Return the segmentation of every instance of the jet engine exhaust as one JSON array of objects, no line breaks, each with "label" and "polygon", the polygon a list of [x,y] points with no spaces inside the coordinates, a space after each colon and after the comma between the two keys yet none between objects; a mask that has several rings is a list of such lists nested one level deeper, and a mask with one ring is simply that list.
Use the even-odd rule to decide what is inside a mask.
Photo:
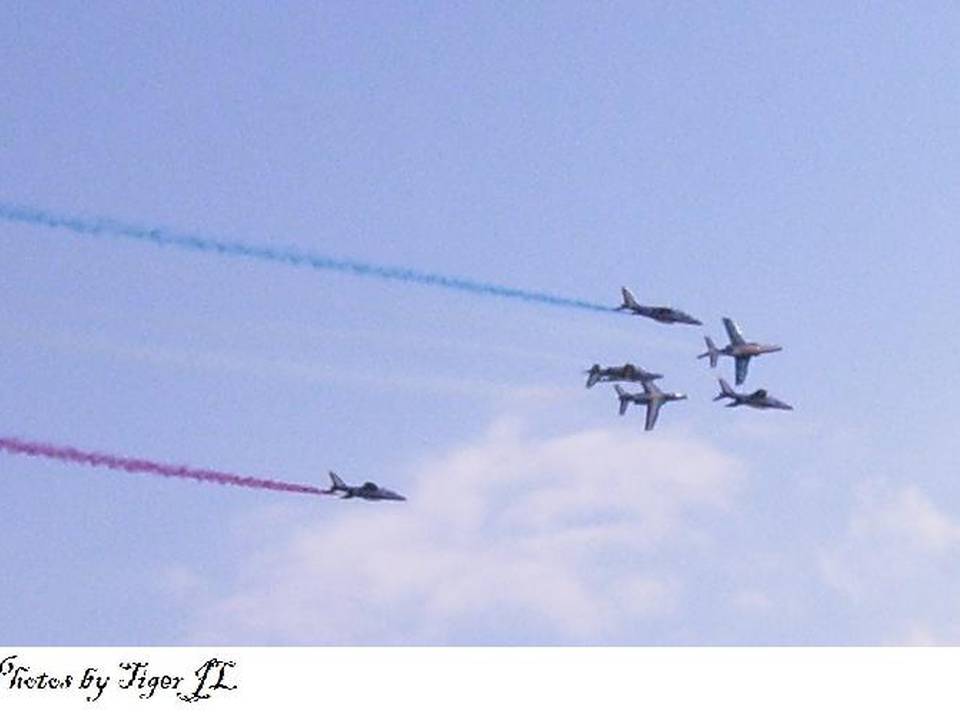
[{"label": "jet engine exhaust", "polygon": [[0,437],[0,451],[16,454],[57,460],[61,462],[109,468],[130,473],[179,478],[266,490],[310,494],[323,494],[320,488],[209,470],[191,468],[186,466],[161,463],[140,459],[117,456],[105,453],[83,451],[70,447],[30,441],[9,437]]},{"label": "jet engine exhaust", "polygon": [[612,308],[582,300],[523,290],[480,281],[426,272],[404,267],[380,265],[359,260],[332,257],[294,250],[285,250],[231,241],[226,241],[122,222],[104,218],[82,218],[25,206],[0,203],[0,219],[40,226],[65,229],[81,235],[118,237],[192,250],[267,261],[324,271],[445,288],[457,291],[515,299],[521,301],[610,313]]}]

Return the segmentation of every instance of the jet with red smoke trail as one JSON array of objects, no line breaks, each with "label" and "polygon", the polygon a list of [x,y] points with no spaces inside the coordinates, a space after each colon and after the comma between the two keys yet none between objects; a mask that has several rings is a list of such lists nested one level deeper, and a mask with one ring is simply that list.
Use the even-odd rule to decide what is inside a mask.
[{"label": "jet with red smoke trail", "polygon": [[372,501],[386,500],[405,501],[406,497],[385,488],[381,488],[372,482],[366,482],[358,486],[349,486],[335,473],[330,470],[331,486],[328,490],[321,491],[325,494],[335,494],[342,493],[339,498],[346,499],[357,497]]}]

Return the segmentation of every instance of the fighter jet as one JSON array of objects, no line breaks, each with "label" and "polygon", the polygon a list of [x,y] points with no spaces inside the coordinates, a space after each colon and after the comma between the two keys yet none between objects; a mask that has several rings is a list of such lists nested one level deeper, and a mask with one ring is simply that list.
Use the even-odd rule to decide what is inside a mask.
[{"label": "fighter jet", "polygon": [[641,380],[645,392],[632,394],[626,392],[618,383],[614,386],[619,399],[619,415],[624,415],[630,403],[647,405],[645,427],[646,432],[652,430],[655,426],[660,408],[666,402],[686,399],[687,395],[676,393],[663,393],[652,380]]},{"label": "fighter jet", "polygon": [[357,497],[370,501],[387,500],[406,501],[405,497],[388,489],[382,488],[371,482],[366,482],[359,486],[349,486],[335,473],[331,471],[329,475],[332,483],[330,489],[321,492],[325,494],[333,494],[342,493],[341,499],[346,499]]},{"label": "fighter jet", "polygon": [[725,407],[735,407],[741,405],[762,409],[772,409],[793,410],[792,406],[769,395],[766,390],[761,388],[751,393],[737,393],[722,377],[719,381],[721,391],[713,400],[717,401],[723,399],[732,400]]},{"label": "fighter jet", "polygon": [[677,309],[659,306],[644,306],[639,304],[628,288],[621,287],[623,302],[616,310],[625,310],[631,313],[650,318],[658,322],[667,324],[680,323],[694,325],[702,325],[701,321]]},{"label": "fighter jet", "polygon": [[649,372],[640,366],[628,363],[622,366],[602,367],[598,364],[594,364],[589,370],[585,371],[588,376],[585,387],[590,388],[598,382],[617,381],[638,382],[644,379],[653,380],[663,378],[661,374]]},{"label": "fighter jet", "polygon": [[709,336],[705,336],[707,351],[697,356],[699,358],[709,357],[710,367],[715,369],[719,355],[727,355],[735,358],[735,385],[743,384],[747,374],[749,361],[752,357],[763,354],[781,351],[783,347],[776,345],[768,345],[745,341],[740,330],[734,321],[729,318],[723,318],[723,322],[729,337],[730,342],[725,348],[717,348]]}]

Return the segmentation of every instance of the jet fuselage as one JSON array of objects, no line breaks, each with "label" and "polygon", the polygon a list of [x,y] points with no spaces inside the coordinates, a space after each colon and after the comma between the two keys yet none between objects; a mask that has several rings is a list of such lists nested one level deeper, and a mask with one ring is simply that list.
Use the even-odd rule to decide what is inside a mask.
[{"label": "jet fuselage", "polygon": [[392,500],[403,501],[407,499],[404,496],[389,490],[377,487],[370,489],[362,486],[358,488],[349,488],[343,496],[344,498],[357,497],[367,500]]},{"label": "jet fuselage", "polygon": [[624,396],[624,399],[635,404],[646,405],[659,398],[665,401],[673,401],[687,399],[687,395],[680,393],[663,393],[659,394],[641,393],[632,394],[628,397]]},{"label": "jet fuselage", "polygon": [[720,352],[733,357],[753,357],[763,354],[781,351],[783,347],[775,345],[766,345],[752,342],[739,345],[728,345]]},{"label": "jet fuselage", "polygon": [[673,324],[677,323],[695,325],[702,325],[702,322],[683,312],[670,307],[658,306],[649,306],[635,305],[624,308],[635,314],[643,316],[664,324]]}]

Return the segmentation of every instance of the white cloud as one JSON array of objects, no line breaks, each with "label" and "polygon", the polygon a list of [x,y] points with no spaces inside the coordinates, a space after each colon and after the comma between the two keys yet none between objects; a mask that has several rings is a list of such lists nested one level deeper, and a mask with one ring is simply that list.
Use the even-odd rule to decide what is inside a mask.
[{"label": "white cloud", "polygon": [[852,518],[850,530],[852,536],[859,539],[886,538],[894,542],[902,542],[922,552],[939,553],[956,548],[960,539],[960,527],[934,506],[918,487],[910,485],[898,489],[880,497],[871,496],[863,499],[859,509]]},{"label": "white cloud", "polygon": [[845,537],[834,547],[822,554],[821,565],[827,582],[851,597],[873,593],[876,580],[894,580],[921,569],[921,565],[936,564],[945,554],[960,548],[960,526],[935,507],[931,500],[915,485],[895,487],[872,485],[861,487],[847,526]]},{"label": "white cloud", "polygon": [[709,539],[698,529],[697,516],[726,510],[731,500],[740,468],[736,462],[703,442],[630,430],[594,430],[546,438],[529,437],[514,423],[500,422],[481,439],[426,464],[404,490],[411,501],[401,504],[330,501],[319,518],[296,530],[248,564],[248,573],[204,607],[191,641],[214,643],[443,643],[642,642],[642,638],[623,636],[625,630],[670,614],[684,588],[679,575],[663,562],[664,553],[704,546]]},{"label": "white cloud", "polygon": [[839,542],[820,554],[821,574],[826,583],[841,594],[856,618],[856,628],[871,642],[926,644],[947,638],[960,638],[954,618],[960,599],[960,582],[955,571],[960,549],[960,525],[941,509],[916,485],[893,486],[881,484],[861,486],[844,535]]}]

